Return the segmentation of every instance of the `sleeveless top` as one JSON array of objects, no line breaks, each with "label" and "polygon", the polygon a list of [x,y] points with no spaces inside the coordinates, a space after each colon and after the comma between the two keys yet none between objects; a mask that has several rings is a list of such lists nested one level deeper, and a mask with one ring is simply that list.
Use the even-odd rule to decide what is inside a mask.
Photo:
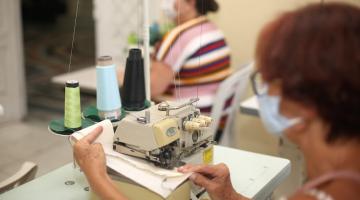
[{"label": "sleeveless top", "polygon": [[201,100],[196,104],[203,112],[213,104],[213,98],[218,88],[219,84],[231,74],[230,63],[230,49],[221,30],[204,16],[201,16],[188,21],[178,26],[169,32],[163,39],[155,53],[156,60],[163,62],[170,66],[175,75],[174,80],[168,88],[166,94],[171,96],[179,100],[183,100],[192,98],[198,96]]},{"label": "sleeveless top", "polygon": [[[334,172],[326,174],[314,180],[309,182],[297,191],[297,193],[300,193],[308,195],[313,197],[318,200],[333,200],[335,199],[325,192],[317,189],[316,188],[335,179],[346,179],[351,180],[360,185],[360,174],[359,172],[349,171],[337,171],[339,172]],[[286,196],[279,199],[282,200],[287,200]]]}]

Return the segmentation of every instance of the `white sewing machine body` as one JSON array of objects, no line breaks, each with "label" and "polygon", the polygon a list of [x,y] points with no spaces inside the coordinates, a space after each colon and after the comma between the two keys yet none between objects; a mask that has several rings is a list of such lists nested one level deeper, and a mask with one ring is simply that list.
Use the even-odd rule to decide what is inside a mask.
[{"label": "white sewing machine body", "polygon": [[177,102],[164,102],[157,105],[154,105],[147,109],[142,111],[128,113],[126,117],[119,122],[114,137],[113,149],[118,152],[148,160],[163,168],[172,168],[183,164],[190,159],[192,163],[206,163],[211,162],[211,158],[203,158],[207,156],[204,154],[202,160],[196,159],[196,161],[189,157],[200,151],[206,151],[212,148],[213,144],[213,135],[210,134],[209,127],[211,123],[211,118],[201,115],[199,110],[193,104],[199,99],[193,99],[182,104]]}]

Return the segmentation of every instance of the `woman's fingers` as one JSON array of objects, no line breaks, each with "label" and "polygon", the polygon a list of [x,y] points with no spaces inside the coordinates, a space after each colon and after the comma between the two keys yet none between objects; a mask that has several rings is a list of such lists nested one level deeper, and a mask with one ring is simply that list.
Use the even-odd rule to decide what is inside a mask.
[{"label": "woman's fingers", "polygon": [[213,187],[212,186],[214,183],[206,177],[201,174],[197,173],[195,173],[190,176],[190,180],[197,185],[203,187],[207,190],[209,190]]},{"label": "woman's fingers", "polygon": [[187,164],[178,168],[178,171],[183,173],[187,173],[190,168],[193,167],[191,164]]},{"label": "woman's fingers", "polygon": [[178,171],[184,173],[195,172],[203,174],[210,175],[214,174],[217,170],[217,166],[209,165],[196,165],[194,166],[190,165],[186,165],[178,169]]},{"label": "woman's fingers", "polygon": [[81,140],[86,142],[90,144],[94,142],[102,132],[103,131],[103,127],[101,126],[99,126],[97,127],[82,139]]},{"label": "woman's fingers", "polygon": [[196,166],[191,169],[192,171],[193,172],[194,172],[206,175],[210,175],[211,178],[215,173],[216,171],[216,166],[210,165],[198,165],[200,166]]},{"label": "woman's fingers", "polygon": [[103,146],[99,143],[95,143],[94,145],[93,143],[93,147],[99,152],[104,152]]}]

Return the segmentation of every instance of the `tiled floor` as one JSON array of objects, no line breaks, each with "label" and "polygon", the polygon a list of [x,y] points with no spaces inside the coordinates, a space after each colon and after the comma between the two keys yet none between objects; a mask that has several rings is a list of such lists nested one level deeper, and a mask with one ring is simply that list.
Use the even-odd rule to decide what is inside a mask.
[{"label": "tiled floor", "polygon": [[24,161],[31,161],[38,164],[38,171],[37,176],[40,176],[52,170],[72,161],[72,156],[71,148],[66,138],[50,134],[47,129],[47,125],[52,117],[57,118],[59,116],[42,111],[33,111],[24,122],[19,122],[0,124],[0,182],[10,176],[18,170]]}]

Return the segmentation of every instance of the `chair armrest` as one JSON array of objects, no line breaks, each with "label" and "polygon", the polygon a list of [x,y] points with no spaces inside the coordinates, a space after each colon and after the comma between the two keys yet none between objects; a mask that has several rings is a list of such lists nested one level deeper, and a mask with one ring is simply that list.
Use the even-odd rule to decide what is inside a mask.
[{"label": "chair armrest", "polygon": [[0,103],[0,116],[4,115],[4,110],[2,105]]},{"label": "chair armrest", "polygon": [[17,172],[13,175],[7,179],[1,182],[0,183],[0,193],[10,190],[18,186],[34,179],[37,171],[37,166],[35,163],[29,162],[25,162]]}]

